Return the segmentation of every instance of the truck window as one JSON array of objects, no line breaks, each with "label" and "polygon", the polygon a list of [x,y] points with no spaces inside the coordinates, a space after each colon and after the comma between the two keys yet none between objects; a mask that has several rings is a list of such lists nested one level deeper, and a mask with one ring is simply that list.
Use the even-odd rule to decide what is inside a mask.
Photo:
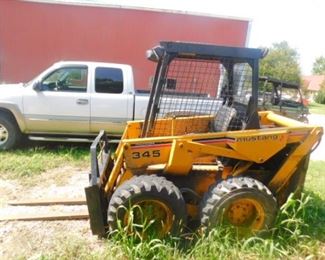
[{"label": "truck window", "polygon": [[66,67],[62,68],[56,70],[49,75],[45,78],[44,78],[42,82],[42,86],[43,90],[53,91],[57,91],[80,92],[87,92],[87,85],[88,71],[86,67]]},{"label": "truck window", "polygon": [[118,94],[123,92],[123,74],[121,69],[115,68],[105,68],[98,67],[95,71],[95,91],[98,93],[114,93]]}]

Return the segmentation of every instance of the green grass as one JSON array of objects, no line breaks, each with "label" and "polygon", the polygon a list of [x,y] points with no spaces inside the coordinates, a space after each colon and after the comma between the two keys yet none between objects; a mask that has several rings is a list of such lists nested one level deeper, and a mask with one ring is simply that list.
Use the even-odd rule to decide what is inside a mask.
[{"label": "green grass", "polygon": [[325,115],[325,105],[316,103],[311,103],[308,105],[310,113],[321,114]]},{"label": "green grass", "polygon": [[181,238],[171,238],[164,240],[155,239],[150,241],[129,236],[123,232],[118,232],[103,244],[100,249],[94,250],[80,238],[73,237],[70,239],[66,239],[64,243],[58,242],[56,246],[52,251],[42,255],[41,259],[156,259],[325,259],[325,191],[324,187],[325,179],[325,161],[311,161],[306,181],[305,191],[301,199],[297,200],[290,198],[286,204],[282,206],[277,218],[275,226],[268,234],[262,237],[240,238],[236,237],[229,229],[219,228],[205,236],[201,236],[197,234],[185,236]]},{"label": "green grass", "polygon": [[82,238],[72,237],[58,242],[52,251],[42,255],[42,259],[282,259],[325,259],[324,245],[325,239],[324,235],[325,219],[324,221],[325,213],[324,202],[318,197],[313,194],[305,194],[301,200],[294,200],[290,199],[282,208],[278,216],[275,227],[268,236],[241,239],[235,236],[231,230],[223,228],[216,229],[205,236],[196,235],[187,237],[177,238],[171,238],[164,240],[155,239],[151,240],[139,240],[125,234],[125,232],[118,232],[105,242],[100,249],[95,250],[91,250],[91,245],[85,243]]},{"label": "green grass", "polygon": [[306,190],[312,192],[313,192],[323,200],[325,200],[325,161],[311,161],[309,165],[308,172],[306,176],[305,189]]},{"label": "green grass", "polygon": [[10,151],[0,151],[0,177],[4,179],[10,179],[23,180],[27,178],[35,177],[46,171],[59,167],[70,165],[83,167],[89,165],[89,151],[88,147],[81,148],[79,147],[55,145],[53,146],[43,146],[30,148],[26,148]]}]

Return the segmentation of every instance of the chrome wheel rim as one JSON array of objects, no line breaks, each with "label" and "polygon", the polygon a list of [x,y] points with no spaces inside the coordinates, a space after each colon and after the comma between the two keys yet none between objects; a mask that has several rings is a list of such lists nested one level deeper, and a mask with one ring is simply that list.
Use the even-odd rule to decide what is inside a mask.
[{"label": "chrome wheel rim", "polygon": [[4,125],[0,124],[0,145],[1,145],[5,144],[8,140],[9,136],[7,128]]}]

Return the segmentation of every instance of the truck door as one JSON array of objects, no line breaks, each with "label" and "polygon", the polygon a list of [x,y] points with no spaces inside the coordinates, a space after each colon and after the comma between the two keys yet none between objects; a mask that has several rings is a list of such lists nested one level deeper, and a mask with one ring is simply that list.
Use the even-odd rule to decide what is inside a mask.
[{"label": "truck door", "polygon": [[23,107],[26,120],[27,127],[30,132],[59,133],[89,133],[90,127],[90,105],[89,94],[87,90],[88,82],[88,68],[85,66],[69,66],[59,68],[47,75],[41,80],[39,90],[37,91],[32,90],[24,95]]},{"label": "truck door", "polygon": [[95,69],[94,84],[94,89],[91,98],[91,119],[90,126],[92,132],[98,132],[102,129],[106,130],[108,134],[121,134],[124,130],[125,124],[127,120],[131,120],[133,115],[133,92],[128,92],[126,76],[123,75],[123,71],[121,68],[103,67],[98,67]]}]

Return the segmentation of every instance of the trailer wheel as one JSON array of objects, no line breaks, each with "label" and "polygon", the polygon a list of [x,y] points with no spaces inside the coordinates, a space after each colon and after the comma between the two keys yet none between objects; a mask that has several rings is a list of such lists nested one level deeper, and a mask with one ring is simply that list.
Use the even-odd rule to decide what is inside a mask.
[{"label": "trailer wheel", "polygon": [[276,199],[265,185],[254,179],[246,177],[237,177],[221,181],[221,182],[212,186],[202,199],[201,208],[201,225],[208,231],[220,225],[228,225],[236,228],[239,235],[247,235],[268,229],[273,225],[278,210]]},{"label": "trailer wheel", "polygon": [[159,177],[154,175],[142,175],[144,176],[134,177],[119,186],[113,194],[108,207],[108,222],[109,230],[112,231],[119,229],[119,223],[126,232],[132,233],[137,232],[145,237],[149,236],[153,236],[161,238],[169,234],[176,235],[180,233],[185,224],[186,216],[186,208],[184,200],[180,191],[172,182],[168,181],[163,177]]},{"label": "trailer wheel", "polygon": [[21,137],[21,133],[16,124],[8,114],[4,113],[0,113],[0,150],[7,150],[13,148],[18,142]]}]

